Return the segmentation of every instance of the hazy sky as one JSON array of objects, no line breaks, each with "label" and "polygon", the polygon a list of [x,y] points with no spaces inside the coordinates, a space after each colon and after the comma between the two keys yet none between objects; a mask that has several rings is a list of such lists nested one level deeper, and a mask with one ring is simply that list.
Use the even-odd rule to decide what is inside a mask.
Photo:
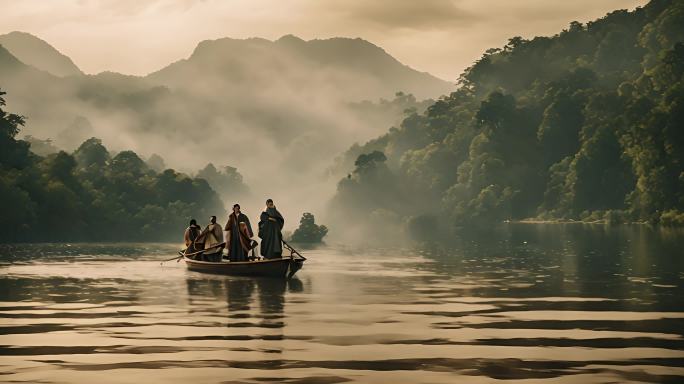
[{"label": "hazy sky", "polygon": [[73,60],[84,72],[93,73],[109,70],[130,74],[145,74],[158,69],[169,63],[188,56],[199,41],[224,37],[261,37],[276,39],[285,34],[293,34],[305,39],[324,38],[339,36],[364,38],[380,46],[403,63],[452,81],[488,48],[502,46],[509,37],[517,35],[525,37],[554,34],[574,20],[585,22],[602,16],[610,10],[631,8],[648,3],[644,0],[328,0],[25,0],[0,0],[0,34],[18,30],[35,34],[50,43]]}]

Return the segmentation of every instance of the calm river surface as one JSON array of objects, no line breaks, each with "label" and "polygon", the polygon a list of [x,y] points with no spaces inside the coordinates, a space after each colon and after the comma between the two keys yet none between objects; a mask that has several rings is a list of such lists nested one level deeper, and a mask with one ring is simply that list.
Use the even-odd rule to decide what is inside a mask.
[{"label": "calm river surface", "polygon": [[293,280],[222,277],[187,271],[182,263],[158,263],[178,250],[178,244],[72,244],[0,245],[0,381],[38,383],[478,383],[518,380],[528,383],[573,383],[684,382],[684,232],[635,227],[608,228],[604,226],[511,224],[489,235],[457,240],[450,247],[359,250],[330,246],[304,252],[309,260]]}]

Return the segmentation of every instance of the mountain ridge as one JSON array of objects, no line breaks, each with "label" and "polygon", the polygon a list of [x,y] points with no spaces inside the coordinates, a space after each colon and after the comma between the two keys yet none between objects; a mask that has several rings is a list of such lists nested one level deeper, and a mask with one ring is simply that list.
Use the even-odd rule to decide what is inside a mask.
[{"label": "mountain ridge", "polygon": [[18,31],[14,31],[0,36],[0,45],[2,45],[15,57],[22,62],[26,64],[60,77],[84,75],[83,73],[73,61],[70,57],[62,53],[46,41],[30,33]]},{"label": "mountain ridge", "polygon": [[[110,71],[74,76],[60,77],[22,62],[6,49],[0,56],[0,85],[16,111],[29,119],[24,132],[38,138],[53,138],[58,147],[69,150],[94,134],[116,150],[132,148],[144,155],[162,152],[170,146],[183,146],[217,154],[210,160],[240,166],[257,164],[259,150],[275,153],[284,160],[277,165],[298,170],[302,178],[310,172],[323,172],[332,156],[357,141],[364,141],[380,133],[403,116],[404,109],[385,106],[371,102],[404,97],[409,105],[418,105],[418,100],[405,97],[412,93],[423,99],[437,97],[449,91],[451,84],[409,69],[378,47],[361,39],[342,38],[308,41],[286,35],[275,41],[258,38],[241,40],[229,38],[200,42],[193,54],[147,76],[128,75]],[[167,158],[168,165],[195,168],[204,165],[202,157],[180,158]],[[221,151],[225,141],[238,139],[254,143],[260,150],[246,147],[230,152]],[[343,46],[352,46],[354,52],[371,52],[370,57],[358,57]],[[204,142],[203,135],[213,135],[223,139]],[[313,155],[322,157],[320,162],[309,161]],[[261,172],[274,172],[273,168],[264,170],[253,166]],[[190,127],[198,132],[188,136]]]},{"label": "mountain ridge", "polygon": [[[454,85],[427,72],[418,71],[402,63],[388,53],[382,48],[364,39],[358,38],[336,37],[325,39],[304,40],[294,35],[289,34],[273,40],[256,37],[241,39],[227,37],[199,42],[191,54],[186,58],[175,61],[156,71],[150,73],[143,77],[160,83],[173,84],[180,73],[193,73],[207,70],[222,71],[220,78],[225,81],[234,73],[250,73],[254,79],[269,82],[251,69],[257,67],[274,70],[290,69],[294,66],[304,67],[306,71],[340,71],[344,73],[339,76],[332,76],[326,79],[341,86],[348,84],[347,74],[357,72],[376,83],[363,89],[372,98],[389,96],[400,90],[413,94],[420,98],[433,97],[448,93],[455,88]],[[388,84],[391,79],[395,89],[387,90],[381,93],[376,92],[383,84]]]},{"label": "mountain ridge", "polygon": [[[277,66],[300,66],[314,72],[318,70],[345,72],[340,76],[329,76],[326,80],[330,82],[332,88],[347,86],[350,81],[370,85],[364,80],[371,80],[372,85],[361,89],[349,99],[353,101],[365,93],[369,99],[392,96],[397,90],[413,94],[420,98],[428,98],[450,93],[455,88],[454,84],[439,78],[425,71],[420,71],[402,63],[379,46],[361,38],[337,37],[305,40],[292,34],[286,34],[274,40],[257,37],[241,39],[226,37],[199,41],[188,57],[179,59],[145,75],[133,75],[106,70],[91,75],[83,73],[68,56],[63,54],[48,42],[30,33],[19,31],[14,31],[0,36],[0,44],[20,62],[59,77],[80,76],[115,76],[150,80],[158,85],[174,85],[174,78],[178,77],[174,71],[187,72],[194,76],[198,75],[193,68],[182,68],[195,65],[206,69],[221,61],[233,70],[226,73],[214,73],[225,82],[240,81],[239,74],[246,73],[260,84],[272,81],[253,71],[254,67],[262,66],[276,70],[283,69]],[[387,84],[394,84],[391,90]]]}]

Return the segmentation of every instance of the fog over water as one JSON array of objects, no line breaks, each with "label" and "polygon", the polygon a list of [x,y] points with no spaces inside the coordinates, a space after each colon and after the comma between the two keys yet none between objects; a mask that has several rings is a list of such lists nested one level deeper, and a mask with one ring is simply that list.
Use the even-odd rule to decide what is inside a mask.
[{"label": "fog over water", "polygon": [[482,237],[462,237],[449,247],[393,248],[353,248],[336,245],[302,251],[309,259],[292,280],[221,277],[186,271],[181,263],[158,264],[178,248],[175,244],[59,244],[0,246],[0,371],[4,381],[21,382],[181,383],[189,380],[210,383],[256,383],[268,381],[303,383],[365,383],[390,382],[431,383],[480,383],[495,380],[530,380],[537,383],[679,383],[684,377],[684,309],[681,300],[684,289],[684,272],[679,245],[684,239],[680,231],[654,231],[645,227],[511,225]]},{"label": "fog over water", "polygon": [[[633,0],[546,2],[539,0],[314,1],[277,2],[273,0],[93,1],[69,0],[12,2],[0,0],[0,62],[0,196],[6,205],[0,216],[0,381],[16,383],[159,383],[286,384],[385,383],[684,383],[684,130],[684,1]],[[282,233],[304,256],[264,252],[264,262],[238,262],[244,237],[232,231],[230,256],[216,263],[189,260],[182,250],[197,246],[189,219],[203,227],[214,214],[222,228],[235,202],[249,218],[261,251],[281,245],[275,222],[258,236],[257,223],[266,199],[271,197],[286,221]],[[228,277],[237,270],[263,273],[282,266],[297,274],[284,278]]]}]

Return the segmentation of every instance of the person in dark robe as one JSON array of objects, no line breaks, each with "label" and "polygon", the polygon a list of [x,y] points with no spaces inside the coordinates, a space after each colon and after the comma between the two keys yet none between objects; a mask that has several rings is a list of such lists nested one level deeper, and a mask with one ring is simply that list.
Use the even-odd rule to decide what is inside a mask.
[{"label": "person in dark robe", "polygon": [[225,229],[228,233],[227,238],[229,243],[228,246],[228,257],[231,262],[242,261],[248,261],[249,257],[249,252],[253,247],[253,241],[250,239],[253,237],[253,233],[250,222],[247,216],[240,211],[240,205],[236,203],[233,207],[233,212],[229,217],[228,223],[226,224]]},{"label": "person in dark robe", "polygon": [[267,199],[264,211],[260,214],[259,231],[258,236],[262,239],[260,253],[265,259],[274,259],[282,257],[282,229],[284,225],[284,218],[276,208],[272,199]]},{"label": "person in dark robe", "polygon": [[[191,219],[189,226],[185,231],[184,236],[184,241],[186,248],[185,254],[191,254],[203,249],[204,245],[196,241],[199,236],[201,232],[201,227],[198,226],[195,219]],[[189,257],[194,258],[194,255]]]},{"label": "person in dark robe", "polygon": [[223,232],[220,225],[216,224],[216,216],[210,216],[210,224],[199,234],[197,241],[201,241],[204,242],[204,249],[208,251],[203,254],[203,261],[220,262],[223,249],[225,246]]}]

